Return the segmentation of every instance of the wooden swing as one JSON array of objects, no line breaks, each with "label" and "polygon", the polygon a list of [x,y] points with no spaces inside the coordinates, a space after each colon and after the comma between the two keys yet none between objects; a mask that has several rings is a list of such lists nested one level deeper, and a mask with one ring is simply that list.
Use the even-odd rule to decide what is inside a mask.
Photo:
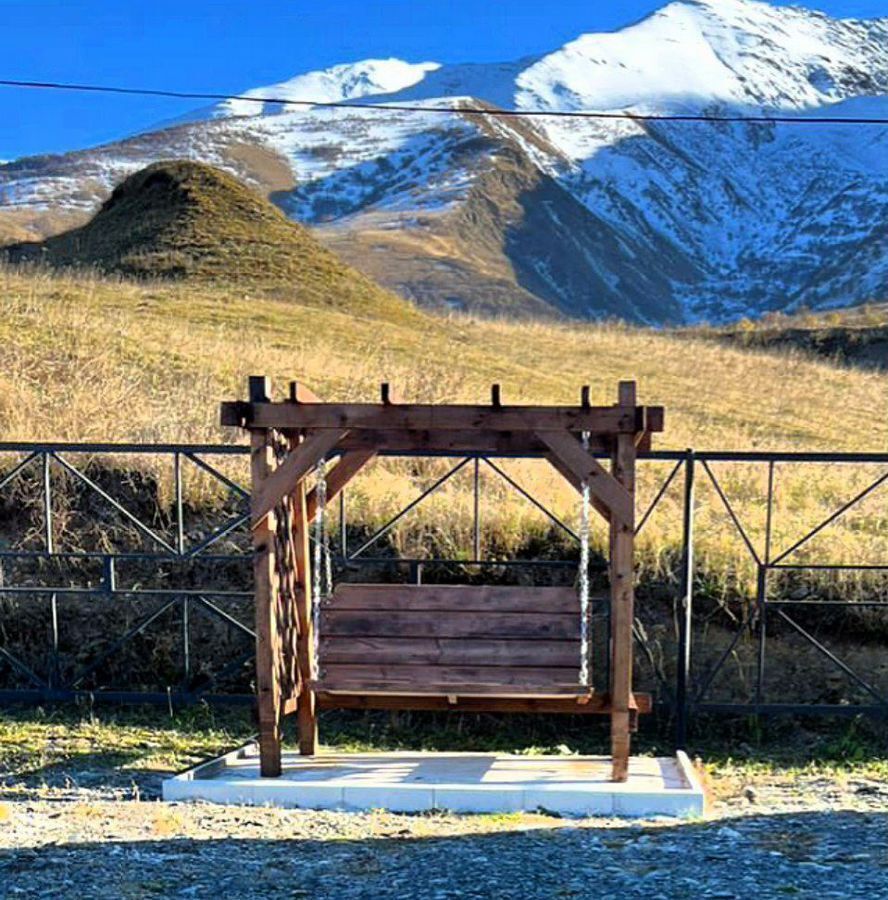
[{"label": "wooden swing", "polygon": [[[650,697],[632,693],[634,493],[636,452],[663,428],[663,409],[636,405],[635,383],[621,382],[617,405],[592,407],[585,387],[578,407],[503,406],[495,385],[490,405],[423,405],[398,403],[384,384],[380,404],[327,404],[295,382],[286,401],[272,402],[267,378],[250,378],[249,401],[222,403],[222,423],[251,431],[252,500],[257,637],[257,684],[262,775],[273,778],[281,773],[281,732],[284,716],[297,713],[300,752],[312,756],[317,748],[317,711],[330,708],[402,709],[609,714],[614,781],[627,778],[630,740],[639,713],[650,709]],[[580,492],[582,499],[579,587],[340,584],[331,590],[324,515],[325,506],[375,456],[468,455],[545,458]],[[591,507],[609,523],[611,620],[608,691],[594,691],[589,674],[588,513]],[[610,472],[597,461],[596,454],[610,457]],[[313,555],[309,539],[313,520],[316,530]],[[326,460],[339,457],[328,474]]]}]

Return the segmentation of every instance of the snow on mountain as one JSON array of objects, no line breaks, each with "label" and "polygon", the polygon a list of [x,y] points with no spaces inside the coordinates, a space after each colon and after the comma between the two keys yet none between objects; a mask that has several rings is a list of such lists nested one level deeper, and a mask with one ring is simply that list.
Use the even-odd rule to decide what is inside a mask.
[{"label": "snow on mountain", "polygon": [[[696,2],[674,2],[636,24],[613,34],[587,34],[542,58],[519,76],[516,104],[519,108],[582,109],[648,108],[661,111],[718,104],[766,108],[772,110],[800,109],[847,97],[872,87],[888,88],[886,40],[888,36],[888,19],[880,22],[836,21],[820,14],[796,8],[778,8],[751,0],[700,0]],[[872,72],[874,58],[882,64]]]},{"label": "snow on mountain", "polygon": [[215,116],[273,114],[287,108],[278,103],[256,103],[255,98],[271,97],[291,101],[337,102],[396,92],[420,82],[427,74],[440,68],[440,64],[432,62],[413,64],[394,58],[382,60],[373,59],[351,64],[338,65],[325,70],[307,73],[279,83],[250,90],[241,95],[245,99],[225,101],[215,108]]},{"label": "snow on mountain", "polygon": [[[614,33],[584,34],[554,52],[498,64],[409,63],[396,59],[351,62],[245,92],[245,98],[421,104],[428,112],[308,108],[238,99],[187,116],[177,126],[83,153],[11,163],[0,170],[0,210],[91,209],[120,177],[156,158],[182,156],[213,162],[270,191],[287,214],[316,226],[357,265],[422,302],[471,307],[479,292],[469,282],[496,289],[580,315],[621,314],[645,321],[723,319],[805,304],[834,306],[888,294],[888,128],[879,125],[679,123],[557,118],[482,119],[467,112],[481,104],[517,109],[732,113],[831,116],[888,116],[888,20],[838,20],[803,8],[774,7],[758,0],[683,0]],[[466,108],[464,113],[433,112],[441,104]]]}]

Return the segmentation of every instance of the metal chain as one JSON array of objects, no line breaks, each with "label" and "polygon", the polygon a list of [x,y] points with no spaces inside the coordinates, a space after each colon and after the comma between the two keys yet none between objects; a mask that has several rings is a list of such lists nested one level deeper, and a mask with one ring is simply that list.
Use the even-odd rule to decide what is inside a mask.
[{"label": "metal chain", "polygon": [[[580,613],[580,657],[579,684],[587,688],[590,683],[590,668],[589,664],[590,650],[589,619],[589,557],[590,527],[590,492],[588,480],[583,480],[582,485],[582,495],[579,536],[580,540],[580,554],[578,580],[578,586]],[[588,452],[590,444],[590,432],[582,432],[582,444],[584,451]]]},{"label": "metal chain", "polygon": [[320,615],[322,605],[330,595],[332,588],[332,567],[326,533],[326,501],[327,497],[326,472],[326,461],[323,457],[318,463],[316,469],[316,505],[314,525],[314,540],[312,574],[312,635],[313,639],[312,676],[315,680],[319,677]]}]

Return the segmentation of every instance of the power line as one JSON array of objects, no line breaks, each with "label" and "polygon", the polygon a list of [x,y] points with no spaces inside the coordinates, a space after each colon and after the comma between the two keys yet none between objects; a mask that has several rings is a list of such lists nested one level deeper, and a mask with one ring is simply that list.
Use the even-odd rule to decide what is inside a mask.
[{"label": "power line", "polygon": [[229,101],[340,109],[442,114],[463,114],[502,118],[555,118],[668,122],[738,123],[769,125],[783,124],[888,125],[888,117],[799,116],[781,115],[716,115],[684,113],[664,114],[582,110],[566,110],[552,111],[537,109],[524,110],[506,109],[480,109],[454,105],[438,106],[398,103],[367,103],[344,101],[297,100],[278,97],[259,97],[230,94],[181,91],[88,84],[0,79],[0,87],[69,91],[105,94],[213,101]]}]

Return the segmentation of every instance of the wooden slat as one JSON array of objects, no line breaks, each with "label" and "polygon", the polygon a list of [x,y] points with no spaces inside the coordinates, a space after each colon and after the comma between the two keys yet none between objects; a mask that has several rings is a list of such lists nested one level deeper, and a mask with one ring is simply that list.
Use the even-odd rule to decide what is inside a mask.
[{"label": "wooden slat", "polygon": [[[611,711],[609,697],[605,694],[594,694],[582,698],[582,703],[573,697],[547,698],[526,696],[516,697],[478,696],[474,697],[456,696],[456,703],[448,694],[404,695],[379,693],[369,694],[360,692],[332,694],[321,689],[317,696],[319,709],[434,710],[443,710],[475,712],[532,713],[584,715],[588,714],[609,715]],[[652,706],[650,694],[634,694],[639,713],[649,713]]]},{"label": "wooden slat", "polygon": [[439,612],[391,612],[339,610],[327,607],[321,614],[321,631],[325,636],[388,637],[489,638],[499,639],[516,638],[559,640],[577,639],[579,635],[579,618],[577,614],[570,615],[539,613],[468,613],[459,617],[443,615]]},{"label": "wooden slat", "polygon": [[579,641],[544,641],[500,640],[412,638],[326,637],[321,639],[319,658],[325,668],[335,664],[385,664],[458,666],[462,665],[532,667],[552,667],[579,668]]},{"label": "wooden slat", "polygon": [[330,691],[345,691],[356,690],[415,693],[494,694],[498,693],[554,695],[586,692],[577,682],[577,669],[569,667],[538,668],[498,666],[419,666],[397,665],[329,665],[324,662],[318,689]]},{"label": "wooden slat", "polygon": [[332,403],[255,403],[227,402],[222,404],[222,424],[231,425],[243,424],[251,428],[310,429],[381,429],[531,431],[546,430],[603,433],[634,433],[643,429],[645,415],[643,407],[630,408],[617,406],[582,407],[560,406],[501,406],[414,404],[399,405]]},{"label": "wooden slat", "polygon": [[363,584],[339,583],[330,602],[331,608],[338,610],[421,611],[439,611],[460,614],[471,612],[578,614],[579,603],[575,588],[568,586],[556,586],[530,587],[526,586]]}]

